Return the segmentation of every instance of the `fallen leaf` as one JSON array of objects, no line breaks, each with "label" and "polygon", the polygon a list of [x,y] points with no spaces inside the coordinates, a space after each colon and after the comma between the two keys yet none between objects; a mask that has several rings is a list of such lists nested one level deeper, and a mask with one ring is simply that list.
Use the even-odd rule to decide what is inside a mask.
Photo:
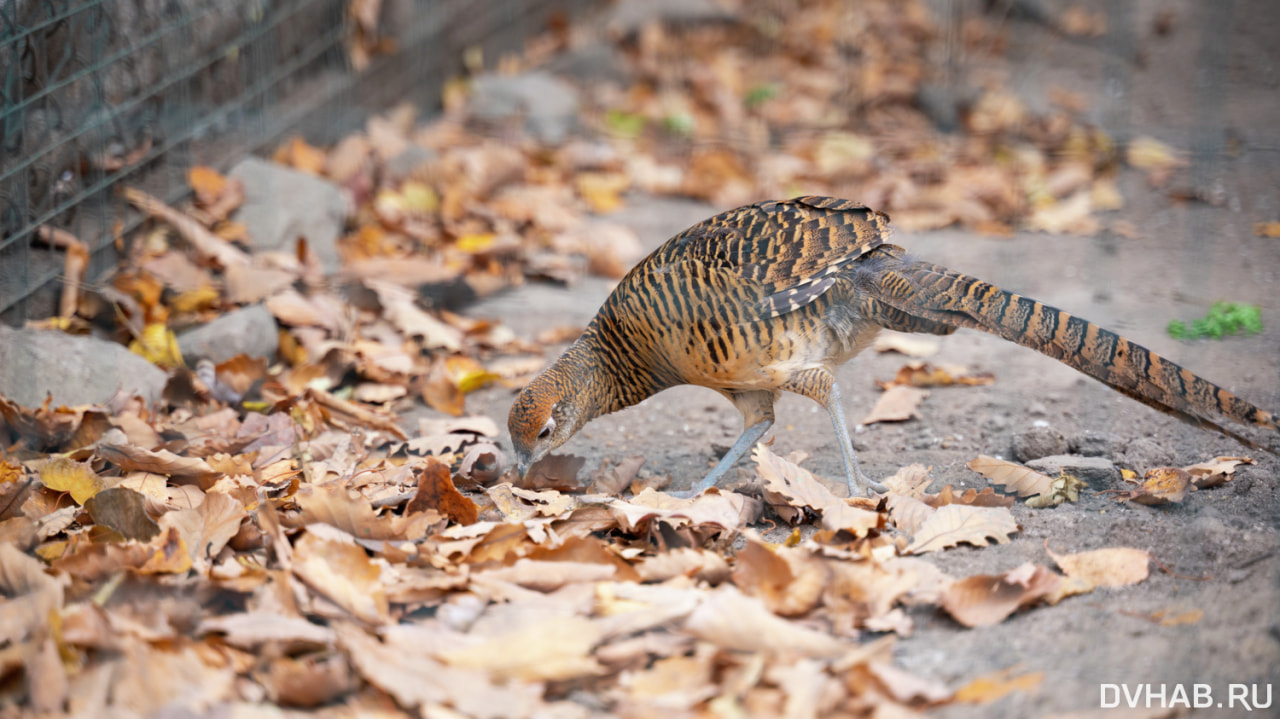
[{"label": "fallen leaf", "polygon": [[1251,465],[1256,463],[1251,458],[1241,457],[1218,456],[1212,460],[1183,467],[1183,470],[1190,474],[1192,483],[1199,489],[1205,489],[1215,487],[1234,478],[1234,474],[1239,465],[1246,464]]},{"label": "fallen leaf", "polygon": [[64,581],[45,573],[45,567],[43,562],[26,554],[12,544],[0,542],[0,592],[6,599],[0,603],[0,642],[14,646],[48,624],[50,617],[62,609]]},{"label": "fallen leaf", "polygon": [[915,387],[899,385],[894,385],[886,390],[881,396],[871,411],[860,423],[865,424],[870,424],[878,422],[888,422],[905,421],[919,416],[918,407],[930,392]]},{"label": "fallen leaf", "polygon": [[[699,638],[731,651],[789,653],[800,656],[831,658],[839,656],[851,649],[850,645],[827,634],[783,619],[770,612],[762,600],[747,596],[732,585],[722,585],[705,596],[685,621],[684,628]],[[752,631],[743,631],[743,627],[750,627]]]},{"label": "fallen leaf", "polygon": [[1146,551],[1124,547],[1108,548],[1073,554],[1059,555],[1048,548],[1046,539],[1046,550],[1067,576],[1080,586],[1071,588],[1071,594],[1083,593],[1097,587],[1112,587],[1125,586],[1142,582],[1148,577],[1150,556]]},{"label": "fallen leaf", "polygon": [[944,593],[940,604],[957,622],[969,627],[988,626],[998,623],[1018,609],[1032,604],[1053,593],[1062,579],[1045,567],[1028,563],[1000,575],[977,575],[958,580],[951,584]]},{"label": "fallen leaf", "polygon": [[428,457],[420,472],[416,493],[405,509],[406,514],[413,514],[430,509],[435,509],[455,523],[466,525],[476,523],[479,509],[474,503],[455,488],[451,478],[449,465],[433,457]]},{"label": "fallen leaf", "polygon": [[596,622],[580,617],[551,617],[469,646],[445,649],[439,655],[441,660],[453,667],[482,670],[498,678],[525,681],[558,681],[598,675],[605,669],[589,654],[603,636]]},{"label": "fallen leaf", "polygon": [[88,464],[79,462],[63,457],[42,461],[37,468],[37,474],[42,484],[49,489],[58,492],[66,492],[79,504],[83,504],[103,489],[103,483]]},{"label": "fallen leaf", "polygon": [[293,572],[309,586],[362,621],[375,625],[390,622],[389,607],[384,585],[381,581],[382,570],[349,535],[326,525],[310,525],[293,546]]},{"label": "fallen leaf", "polygon": [[526,476],[518,481],[518,486],[529,489],[555,489],[561,491],[575,491],[580,489],[580,482],[577,476],[585,462],[585,458],[572,455],[548,454],[529,468]]},{"label": "fallen leaf", "polygon": [[1006,491],[1011,491],[1023,497],[1034,495],[1050,495],[1053,491],[1053,479],[1021,465],[985,455],[981,455],[965,465],[970,469],[982,475],[994,484],[1002,486]]},{"label": "fallen leaf", "polygon": [[1136,488],[1120,495],[1122,499],[1148,505],[1183,502],[1187,494],[1195,489],[1191,474],[1183,469],[1172,467],[1157,467],[1147,471],[1143,479]]},{"label": "fallen leaf", "polygon": [[765,482],[765,499],[774,506],[784,505],[808,509],[822,515],[822,528],[833,531],[845,530],[857,537],[865,537],[870,530],[879,528],[882,519],[878,513],[850,505],[844,500],[834,495],[806,470],[779,457],[761,442],[753,450],[752,456],[757,465],[757,471]]},{"label": "fallen leaf", "polygon": [[126,539],[148,542],[160,532],[160,527],[145,511],[145,496],[131,489],[117,486],[99,492],[83,504],[97,525],[114,530]]},{"label": "fallen leaf", "polygon": [[1253,231],[1256,236],[1268,238],[1280,238],[1280,221],[1273,221],[1269,222],[1258,222],[1253,225]]},{"label": "fallen leaf", "polygon": [[1019,530],[1018,524],[1006,507],[978,507],[954,504],[949,504],[938,509],[924,521],[905,551],[910,554],[919,554],[955,546],[963,541],[980,547],[989,545],[988,538],[1002,544],[1009,541],[1008,535]]}]

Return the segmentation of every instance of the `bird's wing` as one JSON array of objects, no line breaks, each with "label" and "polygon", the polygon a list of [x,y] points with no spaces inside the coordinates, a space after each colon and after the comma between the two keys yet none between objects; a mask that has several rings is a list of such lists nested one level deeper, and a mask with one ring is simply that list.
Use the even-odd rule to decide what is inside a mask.
[{"label": "bird's wing", "polygon": [[802,197],[785,201],[757,203],[717,215],[675,236],[635,270],[646,273],[669,271],[690,262],[698,262],[715,271],[732,273],[759,288],[758,311],[762,319],[790,312],[811,303],[832,287],[841,271],[884,242],[889,233],[889,217],[854,202],[823,197]]}]

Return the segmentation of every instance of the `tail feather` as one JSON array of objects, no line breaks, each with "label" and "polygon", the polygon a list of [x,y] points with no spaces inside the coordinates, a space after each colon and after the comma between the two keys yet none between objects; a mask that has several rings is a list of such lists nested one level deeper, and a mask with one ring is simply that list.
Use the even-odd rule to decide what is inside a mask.
[{"label": "tail feather", "polygon": [[1249,445],[1276,452],[1280,440],[1267,447],[1220,424],[1222,418],[1280,433],[1277,417],[1151,351],[1093,323],[1037,301],[1014,294],[979,279],[934,264],[904,260],[883,265],[864,286],[876,300],[907,314],[932,322],[982,330],[1053,357],[1150,406],[1198,425],[1206,426]]}]

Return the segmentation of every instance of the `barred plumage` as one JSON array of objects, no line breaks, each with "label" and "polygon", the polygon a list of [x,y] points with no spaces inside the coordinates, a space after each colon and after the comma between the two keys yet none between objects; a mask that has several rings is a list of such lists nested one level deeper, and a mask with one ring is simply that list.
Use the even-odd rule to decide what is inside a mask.
[{"label": "barred plumage", "polygon": [[523,390],[510,411],[509,426],[520,471],[563,443],[592,418],[627,407],[674,385],[695,384],[719,391],[744,414],[744,433],[694,492],[711,486],[770,428],[777,394],[788,390],[811,398],[828,408],[842,450],[850,489],[879,487],[860,475],[852,448],[833,371],[866,347],[881,328],[948,335],[958,327],[981,329],[1049,355],[1149,405],[1254,445],[1253,441],[1221,425],[1224,419],[1280,432],[1274,416],[1118,335],[1067,313],[940,266],[907,258],[901,248],[885,243],[890,233],[888,216],[852,202],[824,197],[802,197],[787,201],[758,203],[719,214],[676,235],[625,275],[578,341]]}]

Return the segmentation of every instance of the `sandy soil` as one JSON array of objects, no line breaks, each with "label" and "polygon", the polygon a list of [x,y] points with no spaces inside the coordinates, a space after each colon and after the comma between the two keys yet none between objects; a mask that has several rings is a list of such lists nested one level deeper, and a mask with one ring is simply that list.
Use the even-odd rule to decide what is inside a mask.
[{"label": "sandy soil", "polygon": [[[987,707],[951,706],[935,711],[942,717],[1029,717],[1098,709],[1102,684],[1206,684],[1223,700],[1230,684],[1268,684],[1280,694],[1280,460],[1149,409],[1048,358],[981,333],[963,331],[945,339],[935,363],[958,364],[997,375],[993,386],[934,389],[917,421],[867,427],[854,434],[860,460],[873,477],[916,461],[933,467],[934,485],[984,486],[983,480],[963,466],[979,453],[1010,457],[1013,434],[1043,420],[1069,438],[1100,434],[1104,456],[1140,472],[1155,464],[1188,464],[1221,454],[1254,456],[1258,462],[1222,488],[1192,494],[1182,505],[1147,509],[1088,491],[1078,504],[1047,510],[1013,509],[1023,529],[1008,545],[948,550],[930,558],[952,575],[1002,572],[1026,561],[1049,563],[1043,543],[1063,552],[1124,545],[1147,549],[1166,567],[1138,586],[1091,594],[1015,615],[997,627],[969,630],[933,612],[916,612],[917,632],[897,645],[903,667],[957,686],[994,670],[1045,671],[1042,685]],[[944,263],[1105,325],[1270,410],[1280,409],[1280,240],[1254,237],[1252,223],[1280,219],[1280,49],[1280,6],[1261,0],[1229,3],[1141,2],[1108,4],[1109,20],[1130,22],[1135,34],[1130,48],[1064,39],[1033,25],[1017,26],[1019,66],[975,67],[976,72],[1001,73],[1032,102],[1052,82],[1089,95],[1097,121],[1120,139],[1144,133],[1193,151],[1187,181],[1215,202],[1173,202],[1132,172],[1121,179],[1128,207],[1106,219],[1132,222],[1135,238],[1104,231],[1093,238],[1023,234],[999,240],[956,231],[896,236],[895,241],[923,258]],[[587,457],[588,472],[602,459],[644,454],[649,472],[670,474],[678,487],[699,478],[741,431],[737,412],[710,390],[686,387],[672,390],[590,425],[562,450]],[[584,324],[610,290],[608,282],[588,280],[575,287],[528,286],[469,308],[470,315],[495,317],[530,335],[551,325]],[[779,403],[774,449],[810,452],[809,468],[823,475],[841,476],[840,458],[826,413],[804,398],[786,397]],[[1268,330],[1260,336],[1191,343],[1172,341],[1163,330],[1170,319],[1199,317],[1218,298],[1260,304]],[[688,201],[631,196],[629,207],[614,217],[635,227],[650,246],[720,209]],[[869,353],[850,362],[839,374],[851,420],[864,416],[878,394],[872,380],[891,378],[904,357]],[[512,393],[492,388],[471,396],[471,410],[504,417]],[[1151,21],[1160,5],[1174,9],[1174,31],[1164,38],[1152,34]],[[1156,611],[1171,614],[1202,610],[1197,622],[1165,627],[1149,618]],[[1214,708],[1193,716],[1280,716],[1280,697],[1271,708],[1252,713]],[[1137,51],[1140,62],[1124,62],[1126,51]]]}]

